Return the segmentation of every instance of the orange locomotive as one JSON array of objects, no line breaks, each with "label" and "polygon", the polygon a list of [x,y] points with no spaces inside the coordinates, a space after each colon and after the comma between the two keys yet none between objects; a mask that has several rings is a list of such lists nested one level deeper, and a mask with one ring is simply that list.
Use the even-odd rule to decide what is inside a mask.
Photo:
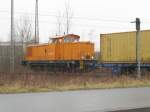
[{"label": "orange locomotive", "polygon": [[29,45],[26,49],[26,54],[24,62],[23,60],[24,65],[30,65],[30,67],[46,67],[50,69],[52,68],[54,71],[54,66],[56,70],[62,68],[63,70],[68,69],[83,69],[84,67],[88,68],[87,67],[94,63],[94,44],[90,42],[79,42],[80,36],[72,34],[67,34],[69,35],[60,36],[53,38],[51,38],[49,43],[45,44],[33,45]]}]

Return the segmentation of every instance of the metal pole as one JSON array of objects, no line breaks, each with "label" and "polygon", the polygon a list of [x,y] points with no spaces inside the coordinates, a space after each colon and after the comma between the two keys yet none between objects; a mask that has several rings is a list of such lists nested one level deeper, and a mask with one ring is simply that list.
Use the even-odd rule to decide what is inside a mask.
[{"label": "metal pole", "polygon": [[10,72],[14,72],[14,0],[11,0],[11,43],[10,56],[10,63],[11,61],[10,66]]},{"label": "metal pole", "polygon": [[35,43],[39,43],[39,21],[38,18],[39,20],[38,15],[38,0],[36,0],[35,11]]},{"label": "metal pole", "polygon": [[39,43],[39,19],[38,6],[38,0],[37,1],[37,43]]},{"label": "metal pole", "polygon": [[36,29],[37,31],[36,22],[37,24],[36,20],[37,21],[36,17],[37,13],[36,9],[37,5],[37,0],[36,0],[35,7],[35,45],[36,43],[37,33]]},{"label": "metal pole", "polygon": [[136,18],[136,31],[137,29],[136,34],[136,53],[137,61],[138,71],[137,69],[138,78],[141,78],[141,43],[140,30],[140,23],[141,23],[139,18]]}]

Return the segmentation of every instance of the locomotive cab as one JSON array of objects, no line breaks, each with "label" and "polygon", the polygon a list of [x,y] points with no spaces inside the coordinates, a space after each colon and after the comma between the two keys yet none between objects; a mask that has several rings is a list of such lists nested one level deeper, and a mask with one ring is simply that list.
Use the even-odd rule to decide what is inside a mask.
[{"label": "locomotive cab", "polygon": [[59,36],[52,38],[51,37],[49,43],[56,43],[54,44],[61,43],[66,43],[71,42],[71,43],[75,42],[79,42],[80,36],[72,34],[70,34],[63,36]]}]

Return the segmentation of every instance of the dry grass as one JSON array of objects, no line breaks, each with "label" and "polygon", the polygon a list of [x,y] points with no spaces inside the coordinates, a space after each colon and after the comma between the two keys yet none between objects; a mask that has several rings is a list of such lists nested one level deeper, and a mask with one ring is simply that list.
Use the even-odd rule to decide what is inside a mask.
[{"label": "dry grass", "polygon": [[150,75],[146,75],[144,76],[140,79],[138,79],[134,77],[124,75],[122,76],[114,76],[116,77],[110,76],[105,77],[99,76],[94,76],[92,73],[87,75],[88,74],[63,74],[59,73],[55,74],[37,73],[32,73],[26,74],[28,73],[20,74],[7,74],[1,73],[0,76],[0,93],[16,93],[35,92],[39,92],[58,91],[76,90],[87,89],[102,89],[121,88],[140,87],[150,87]]}]

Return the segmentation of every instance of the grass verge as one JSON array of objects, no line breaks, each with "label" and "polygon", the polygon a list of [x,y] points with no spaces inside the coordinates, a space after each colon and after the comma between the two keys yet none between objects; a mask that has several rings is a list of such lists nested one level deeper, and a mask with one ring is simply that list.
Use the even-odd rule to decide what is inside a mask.
[{"label": "grass verge", "polygon": [[150,87],[150,76],[148,75],[143,76],[141,79],[138,79],[134,77],[128,76],[114,76],[116,77],[110,76],[104,77],[89,75],[83,74],[85,75],[73,75],[57,74],[53,75],[43,74],[38,73],[40,74],[0,74],[0,93],[4,94],[5,93],[20,93],[37,92],[41,92],[60,91],[79,90],[99,89],[106,89],[119,88],[146,87]]}]

